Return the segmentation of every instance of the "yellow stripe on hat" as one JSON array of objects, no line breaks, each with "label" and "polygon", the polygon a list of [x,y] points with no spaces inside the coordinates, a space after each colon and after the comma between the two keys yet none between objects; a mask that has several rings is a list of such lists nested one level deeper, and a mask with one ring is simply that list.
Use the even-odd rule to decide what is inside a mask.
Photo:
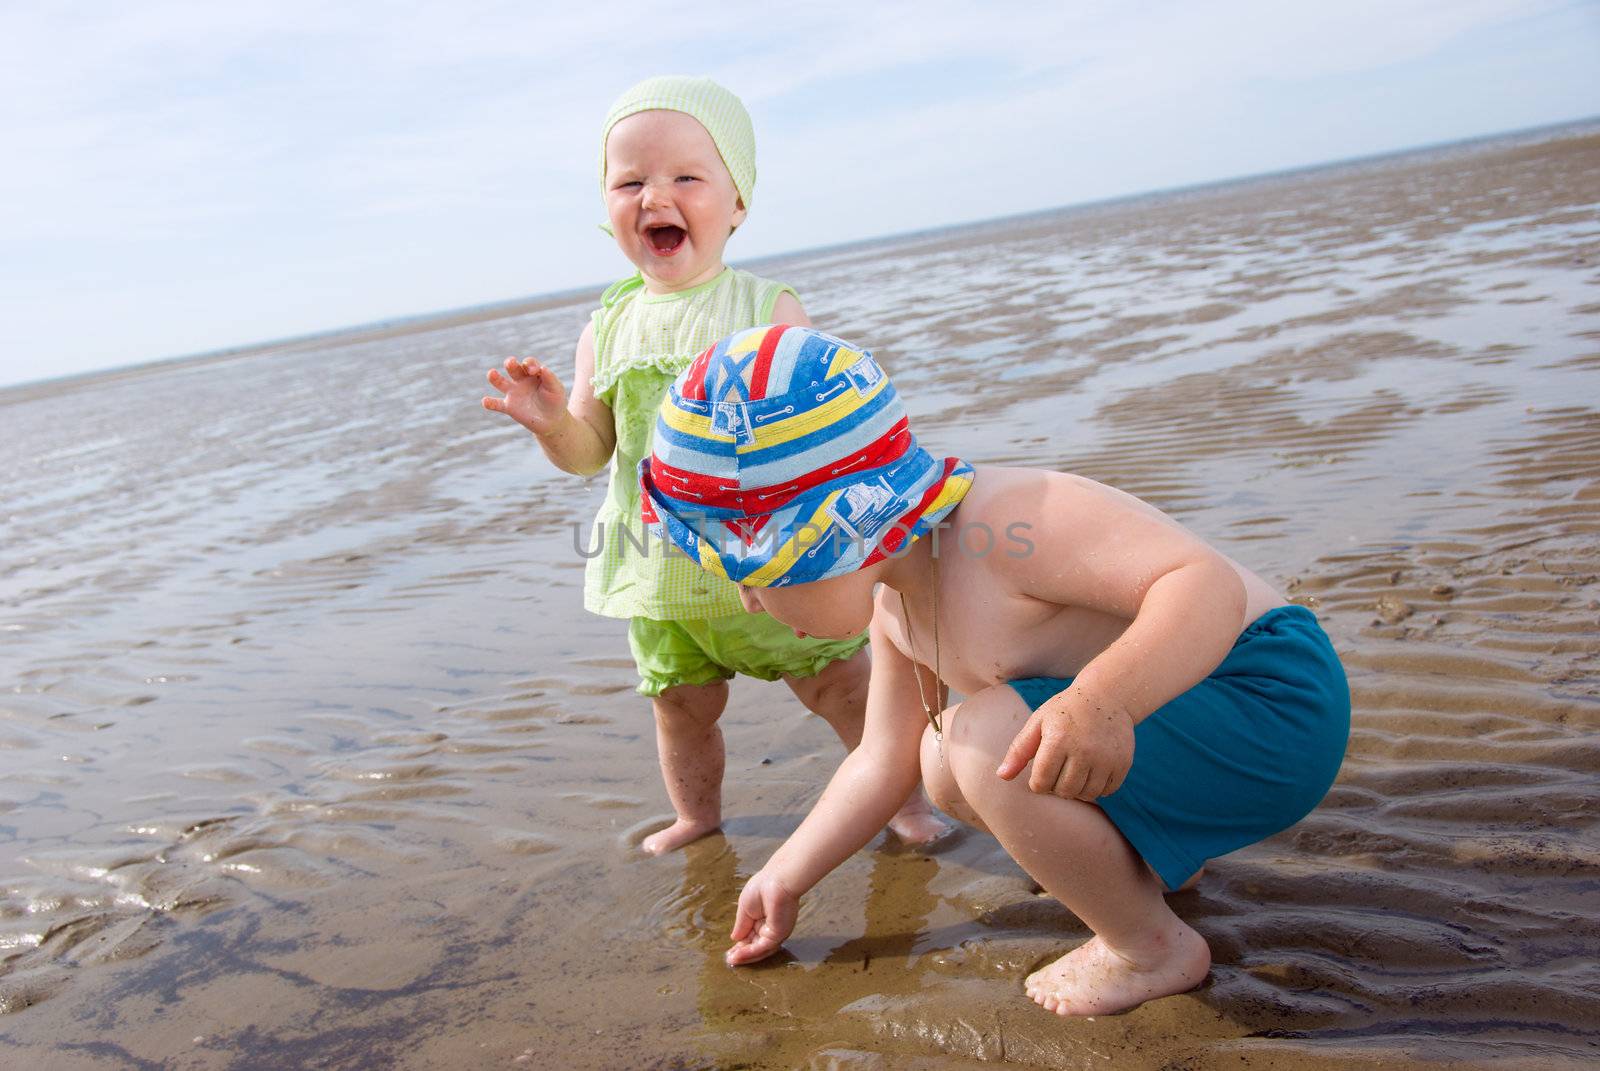
[{"label": "yellow stripe on hat", "polygon": [[764,587],[785,574],[803,554],[828,537],[828,531],[833,526],[828,510],[844,491],[835,491],[827,496],[806,523],[798,527],[795,533],[780,547],[776,550],[770,560],[741,581],[746,586]]},{"label": "yellow stripe on hat", "polygon": [[689,411],[677,405],[671,403],[662,405],[659,416],[668,426],[674,430],[697,439],[727,443],[736,441],[732,435],[713,432],[709,416],[703,416]]},{"label": "yellow stripe on hat", "polygon": [[863,358],[863,353],[840,345],[836,352],[827,373],[829,377],[836,375]]},{"label": "yellow stripe on hat", "polygon": [[947,506],[962,500],[970,488],[972,481],[970,476],[952,473],[945,480],[940,492],[924,511],[924,515],[938,512]]},{"label": "yellow stripe on hat", "polygon": [[765,340],[767,333],[772,329],[768,328],[764,330],[746,330],[736,342],[732,342],[727,346],[726,353],[731,356],[750,352],[759,348]]},{"label": "yellow stripe on hat", "polygon": [[698,557],[700,566],[718,578],[726,580],[730,579],[725,566],[717,550],[716,542],[708,539],[701,533],[697,542]]},{"label": "yellow stripe on hat", "polygon": [[754,429],[755,443],[737,447],[736,453],[743,454],[757,451],[797,439],[839,422],[873,399],[889,385],[888,377],[883,375],[864,397],[852,388],[844,391],[834,398],[812,409],[766,425],[759,425]]}]

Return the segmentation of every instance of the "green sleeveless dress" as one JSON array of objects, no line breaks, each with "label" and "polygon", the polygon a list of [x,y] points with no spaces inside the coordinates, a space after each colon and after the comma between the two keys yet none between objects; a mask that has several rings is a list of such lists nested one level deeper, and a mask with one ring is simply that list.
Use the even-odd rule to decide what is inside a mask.
[{"label": "green sleeveless dress", "polygon": [[647,540],[641,519],[637,467],[649,455],[658,407],[672,381],[701,352],[734,330],[770,323],[779,296],[793,288],[727,267],[715,278],[690,290],[660,295],[647,293],[638,274],[609,287],[592,316],[595,351],[594,392],[612,410],[617,437],[607,496],[593,524],[585,575],[584,608],[599,615],[622,618],[643,617],[661,621],[721,618],[744,614],[734,583],[713,576],[682,555],[666,553],[660,541]]}]

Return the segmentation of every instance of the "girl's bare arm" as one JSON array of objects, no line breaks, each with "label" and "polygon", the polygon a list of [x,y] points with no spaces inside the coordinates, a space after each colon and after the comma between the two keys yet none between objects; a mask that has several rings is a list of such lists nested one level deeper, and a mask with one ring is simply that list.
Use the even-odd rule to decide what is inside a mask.
[{"label": "girl's bare arm", "polygon": [[575,351],[573,388],[570,398],[554,371],[532,358],[506,358],[503,372],[498,369],[488,372],[489,383],[504,394],[504,398],[484,397],[482,404],[487,409],[507,414],[535,435],[552,463],[567,472],[589,476],[605,467],[615,448],[615,427],[611,409],[594,395],[591,381],[596,366],[592,323],[584,328]]}]

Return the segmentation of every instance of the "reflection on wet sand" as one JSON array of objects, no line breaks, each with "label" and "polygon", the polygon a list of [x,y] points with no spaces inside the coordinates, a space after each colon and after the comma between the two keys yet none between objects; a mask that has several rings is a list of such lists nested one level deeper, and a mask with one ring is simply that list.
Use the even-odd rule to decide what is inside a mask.
[{"label": "reflection on wet sand", "polygon": [[[602,488],[552,471],[529,445],[476,410],[481,371],[507,353],[569,353],[588,306],[571,302],[0,392],[0,437],[10,461],[0,519],[0,627],[6,658],[0,736],[0,1063],[31,1067],[980,1067],[1354,1067],[1413,1060],[1503,1066],[1591,1066],[1600,1056],[1600,861],[1594,804],[1600,761],[1600,134],[1581,128],[816,253],[765,269],[798,285],[819,325],[867,344],[893,369],[926,441],[975,461],[1058,466],[1125,487],[1172,511],[1317,611],[1347,662],[1357,703],[1350,757],[1324,806],[1285,835],[1215,862],[1198,888],[1171,899],[1217,953],[1208,985],[1121,1016],[1062,1022],[1025,999],[1021,979],[1087,933],[980,833],[967,830],[923,856],[877,841],[809,895],[786,956],[736,972],[721,963],[739,887],[797,824],[838,758],[831,734],[778,689],[740,681],[725,721],[729,761],[725,830],[662,860],[636,848],[665,818],[647,706],[636,698],[621,625],[582,614],[570,526],[591,516]],[[67,425],[59,406],[92,391],[112,402]],[[377,360],[408,373],[379,381],[345,373]],[[329,377],[354,385],[330,405]]]}]

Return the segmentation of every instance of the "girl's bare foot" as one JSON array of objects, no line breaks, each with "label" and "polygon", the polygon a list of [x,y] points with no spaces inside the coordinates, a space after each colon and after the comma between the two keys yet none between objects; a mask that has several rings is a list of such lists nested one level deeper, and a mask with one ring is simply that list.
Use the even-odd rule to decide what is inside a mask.
[{"label": "girl's bare foot", "polygon": [[950,832],[953,827],[933,812],[931,806],[919,787],[888,823],[889,829],[905,843],[915,846],[924,846],[932,843]]},{"label": "girl's bare foot", "polygon": [[644,851],[654,855],[665,854],[717,830],[720,824],[716,822],[695,822],[679,818],[672,825],[641,840],[640,846]]},{"label": "girl's bare foot", "polygon": [[1210,951],[1203,938],[1185,923],[1177,922],[1177,928],[1132,957],[1113,950],[1097,936],[1029,976],[1026,981],[1027,994],[1045,1009],[1064,1016],[1088,1016],[1121,1012],[1158,997],[1185,992],[1199,985],[1209,973]]}]

